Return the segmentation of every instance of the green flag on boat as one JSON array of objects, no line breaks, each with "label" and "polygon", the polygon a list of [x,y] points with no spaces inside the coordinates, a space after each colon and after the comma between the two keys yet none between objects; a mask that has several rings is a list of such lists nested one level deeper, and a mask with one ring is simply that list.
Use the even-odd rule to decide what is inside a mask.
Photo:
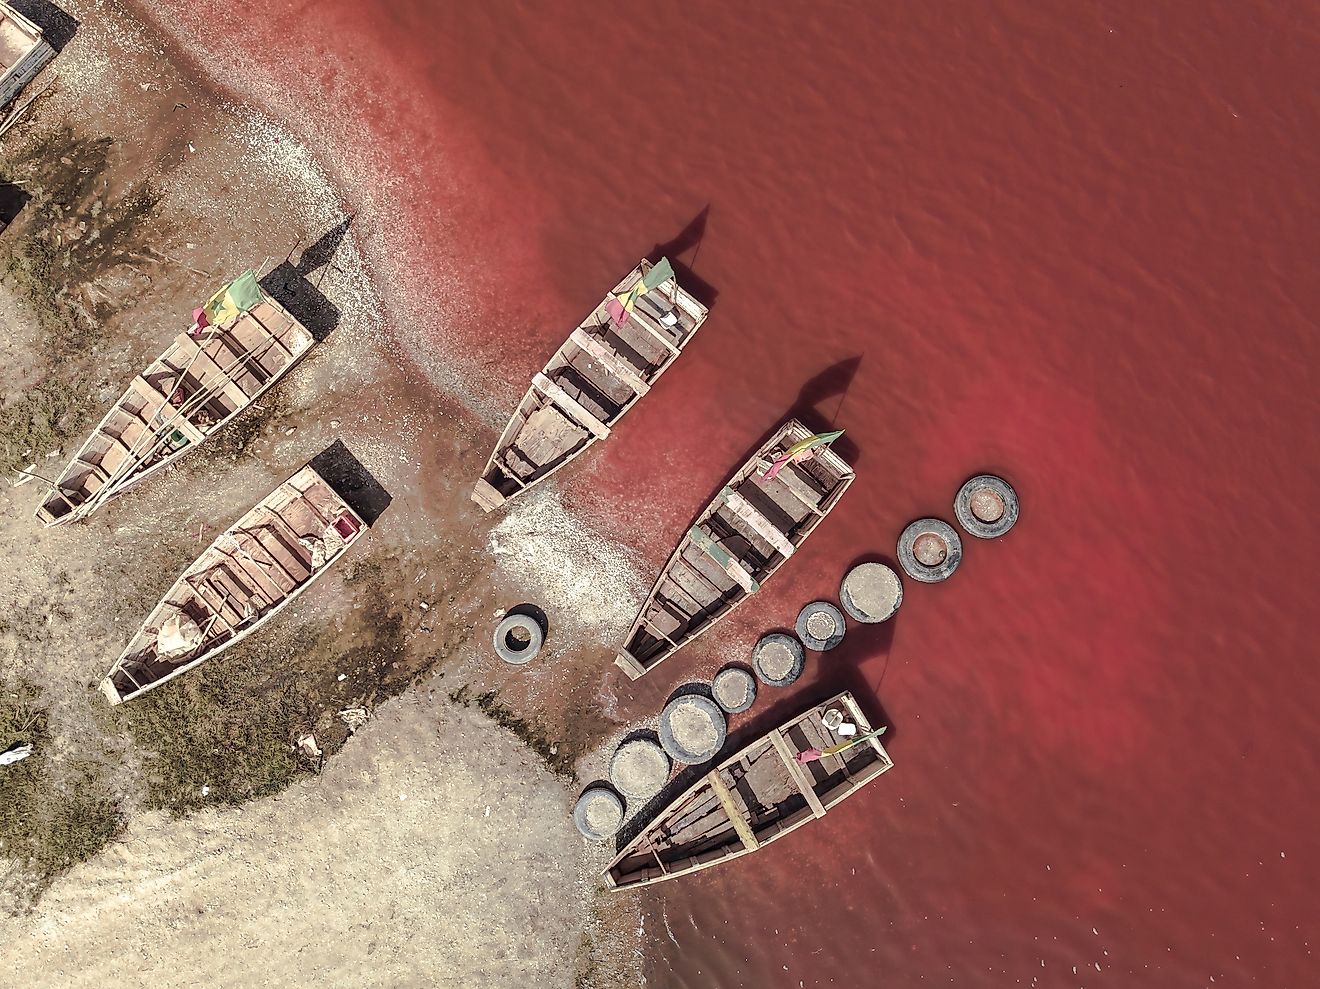
[{"label": "green flag on boat", "polygon": [[643,281],[646,291],[650,291],[654,289],[665,281],[674,277],[674,272],[667,257],[663,257],[644,276]]},{"label": "green flag on boat", "polygon": [[202,309],[211,325],[221,325],[231,321],[254,307],[261,302],[264,296],[254,273],[248,270],[214,294]]}]

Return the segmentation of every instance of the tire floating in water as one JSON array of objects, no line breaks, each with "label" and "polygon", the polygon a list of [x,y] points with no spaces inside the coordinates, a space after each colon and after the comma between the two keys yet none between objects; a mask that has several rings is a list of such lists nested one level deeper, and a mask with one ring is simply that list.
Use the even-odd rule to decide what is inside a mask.
[{"label": "tire floating in water", "polygon": [[891,567],[879,563],[863,563],[850,570],[840,585],[840,602],[847,615],[860,623],[880,623],[894,616],[902,603],[903,591],[901,580]]},{"label": "tire floating in water", "polygon": [[686,694],[675,698],[666,705],[660,716],[659,734],[662,747],[675,761],[690,765],[705,763],[714,758],[723,745],[727,731],[727,720],[725,714],[715,702],[700,694]]},{"label": "tire floating in water", "polygon": [[801,676],[805,662],[805,651],[801,642],[793,636],[782,633],[770,633],[759,640],[754,648],[752,665],[758,679],[767,685],[779,687],[788,686]]},{"label": "tire floating in water", "polygon": [[955,515],[959,523],[970,535],[984,539],[993,539],[1006,534],[1017,522],[1019,511],[1019,501],[1015,490],[1003,479],[993,475],[978,475],[968,480],[960,489],[955,499],[954,507]]},{"label": "tire floating in water", "polygon": [[712,680],[712,693],[717,703],[729,714],[741,713],[750,709],[756,699],[756,678],[747,670],[740,666],[732,665],[721,669]]},{"label": "tire floating in water", "polygon": [[898,542],[898,558],[905,572],[914,579],[926,583],[936,583],[948,579],[961,563],[962,549],[961,539],[950,525],[938,519],[927,518],[914,521],[905,528]]},{"label": "tire floating in water", "polygon": [[825,601],[816,601],[805,606],[799,614],[795,624],[795,631],[805,647],[820,652],[827,651],[834,648],[842,642],[846,631],[844,616],[833,604]]}]

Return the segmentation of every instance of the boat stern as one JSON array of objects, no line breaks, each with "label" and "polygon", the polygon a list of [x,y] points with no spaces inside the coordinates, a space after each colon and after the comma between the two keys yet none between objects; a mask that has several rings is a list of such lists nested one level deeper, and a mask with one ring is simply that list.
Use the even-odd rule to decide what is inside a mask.
[{"label": "boat stern", "polygon": [[615,665],[625,672],[631,680],[635,680],[646,674],[646,669],[626,650],[621,650],[616,654]]},{"label": "boat stern", "polygon": [[471,499],[487,513],[503,505],[507,499],[492,485],[483,478],[478,480],[471,494]]},{"label": "boat stern", "polygon": [[101,682],[99,686],[100,690],[109,702],[111,706],[116,706],[122,703],[124,699],[120,694],[113,682],[112,677],[108,675]]}]

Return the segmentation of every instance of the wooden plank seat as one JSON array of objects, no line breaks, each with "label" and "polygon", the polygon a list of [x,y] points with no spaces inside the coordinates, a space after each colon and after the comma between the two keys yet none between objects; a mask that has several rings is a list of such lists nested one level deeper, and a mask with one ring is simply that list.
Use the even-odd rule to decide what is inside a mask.
[{"label": "wooden plank seat", "polygon": [[732,512],[744,521],[759,535],[766,540],[784,557],[790,557],[796,549],[785,535],[739,493],[725,487],[723,494],[725,503]]},{"label": "wooden plank seat", "polygon": [[603,365],[610,373],[623,382],[639,396],[645,395],[651,387],[640,375],[639,370],[599,338],[591,335],[582,327],[578,327],[570,335],[570,339],[586,353]]},{"label": "wooden plank seat", "polygon": [[608,438],[611,431],[608,425],[598,419],[560,386],[540,371],[533,376],[533,385],[552,402],[572,419],[595,434],[600,439]]}]

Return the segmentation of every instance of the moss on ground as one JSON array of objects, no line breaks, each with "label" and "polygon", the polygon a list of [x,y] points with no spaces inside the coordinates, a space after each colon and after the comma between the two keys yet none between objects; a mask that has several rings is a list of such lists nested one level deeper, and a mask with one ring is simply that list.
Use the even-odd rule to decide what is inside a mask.
[{"label": "moss on ground", "polygon": [[148,754],[145,764],[147,805],[181,815],[212,804],[235,804],[283,790],[302,772],[314,769],[296,750],[295,739],[306,731],[312,719],[311,677],[293,671],[272,669],[272,660],[262,649],[239,646],[222,656],[118,709],[126,726]]},{"label": "moss on ground", "polygon": [[414,683],[420,674],[397,663],[404,651],[400,619],[388,611],[385,592],[378,587],[385,570],[374,560],[362,560],[345,577],[348,584],[366,583],[361,593],[368,606],[355,615],[355,626],[366,635],[355,645],[344,647],[349,635],[333,626],[309,625],[301,631],[271,639],[259,634],[175,680],[118,708],[115,713],[148,755],[145,764],[147,804],[180,815],[213,804],[235,804],[281,791],[304,774],[319,770],[319,760],[310,759],[297,748],[298,739],[312,732],[323,754],[333,755],[351,735],[337,713],[348,706],[371,709]]},{"label": "moss on ground", "polygon": [[96,853],[118,834],[124,822],[118,806],[106,786],[96,763],[76,761],[59,765],[49,754],[50,733],[47,716],[37,688],[24,680],[0,683],[0,752],[23,742],[33,745],[33,754],[20,762],[0,768],[0,854],[21,863],[26,888],[7,891],[13,894],[10,904],[30,905],[59,874]]}]

